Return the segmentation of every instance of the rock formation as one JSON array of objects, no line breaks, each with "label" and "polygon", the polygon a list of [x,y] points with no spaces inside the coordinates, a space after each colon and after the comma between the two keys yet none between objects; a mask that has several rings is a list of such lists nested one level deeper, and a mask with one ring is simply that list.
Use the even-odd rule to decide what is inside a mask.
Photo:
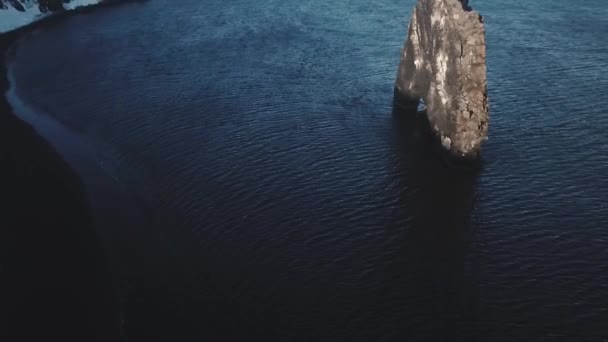
[{"label": "rock formation", "polygon": [[487,139],[488,113],[485,50],[485,32],[482,16],[468,7],[468,0],[418,0],[410,21],[408,37],[402,52],[395,88],[395,103],[403,108],[415,111],[421,98],[425,102],[430,126],[441,140],[442,145],[456,156],[465,157],[477,157],[480,151],[482,142]]}]

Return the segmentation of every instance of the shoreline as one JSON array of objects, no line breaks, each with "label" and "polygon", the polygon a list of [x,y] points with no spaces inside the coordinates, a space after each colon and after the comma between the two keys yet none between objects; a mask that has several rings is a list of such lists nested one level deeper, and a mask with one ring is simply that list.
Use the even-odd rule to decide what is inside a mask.
[{"label": "shoreline", "polygon": [[0,340],[21,341],[39,340],[55,337],[65,341],[95,341],[124,340],[117,293],[106,252],[97,233],[93,218],[93,212],[83,181],[52,145],[47,141],[28,123],[15,114],[6,96],[10,86],[8,78],[7,58],[22,35],[74,13],[81,13],[102,6],[117,4],[117,0],[93,5],[51,15],[12,31],[0,34],[0,166],[0,181],[4,224],[0,223],[0,278],[7,279],[0,284]]},{"label": "shoreline", "polygon": [[[41,25],[47,24],[56,20],[61,20],[65,15],[70,15],[89,12],[101,7],[105,7],[117,5],[127,2],[144,2],[149,0],[101,0],[98,3],[76,7],[72,9],[66,9],[50,13],[50,14],[42,16],[35,20],[26,24],[7,31],[0,32],[0,39],[6,36],[15,38],[19,35],[31,31]],[[4,51],[5,46],[2,46],[2,42],[0,42],[0,48]]]}]

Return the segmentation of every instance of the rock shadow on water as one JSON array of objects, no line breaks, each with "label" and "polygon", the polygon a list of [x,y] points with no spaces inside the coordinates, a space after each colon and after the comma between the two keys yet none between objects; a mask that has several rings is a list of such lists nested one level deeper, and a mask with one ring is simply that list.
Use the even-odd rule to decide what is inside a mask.
[{"label": "rock shadow on water", "polygon": [[477,178],[481,168],[481,163],[454,164],[445,153],[433,135],[423,111],[404,111],[394,107],[392,119],[392,141],[394,164],[398,178],[394,183],[399,194],[390,223],[388,234],[394,237],[393,246],[395,253],[390,272],[403,275],[396,283],[396,291],[402,291],[408,295],[398,294],[394,297],[403,299],[402,306],[407,308],[408,318],[417,317],[414,321],[394,322],[403,326],[397,337],[407,339],[469,341],[479,338],[480,329],[477,325],[478,299],[478,275],[474,248],[476,227],[474,216]]}]

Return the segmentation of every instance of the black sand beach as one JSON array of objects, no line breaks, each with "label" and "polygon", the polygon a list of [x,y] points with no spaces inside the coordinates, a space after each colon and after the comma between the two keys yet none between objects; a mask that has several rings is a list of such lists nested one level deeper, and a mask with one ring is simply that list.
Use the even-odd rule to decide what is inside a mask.
[{"label": "black sand beach", "polygon": [[[120,336],[115,292],[102,248],[97,238],[83,184],[75,173],[61,158],[56,151],[29,126],[14,115],[4,96],[0,100],[0,194],[1,198],[0,249],[0,341],[32,341],[44,338],[66,341],[115,341]],[[7,50],[23,31],[0,35],[0,90],[4,95],[8,87],[5,60]]]}]

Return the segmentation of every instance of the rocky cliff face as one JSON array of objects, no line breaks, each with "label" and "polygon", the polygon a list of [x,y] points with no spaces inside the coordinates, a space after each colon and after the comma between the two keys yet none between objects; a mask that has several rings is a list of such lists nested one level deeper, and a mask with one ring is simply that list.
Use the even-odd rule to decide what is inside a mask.
[{"label": "rocky cliff face", "polygon": [[412,111],[416,110],[419,100],[423,99],[427,107],[427,114],[431,127],[440,138],[443,146],[458,156],[475,157],[479,154],[482,142],[487,139],[488,113],[485,50],[485,33],[483,19],[479,13],[472,11],[468,4],[468,0],[418,0],[411,18],[407,40],[402,52],[395,88],[395,100],[397,104]]},{"label": "rocky cliff face", "polygon": [[103,0],[0,0],[0,33],[17,29],[33,22],[55,12],[74,9],[81,6],[85,6],[95,4]]}]

